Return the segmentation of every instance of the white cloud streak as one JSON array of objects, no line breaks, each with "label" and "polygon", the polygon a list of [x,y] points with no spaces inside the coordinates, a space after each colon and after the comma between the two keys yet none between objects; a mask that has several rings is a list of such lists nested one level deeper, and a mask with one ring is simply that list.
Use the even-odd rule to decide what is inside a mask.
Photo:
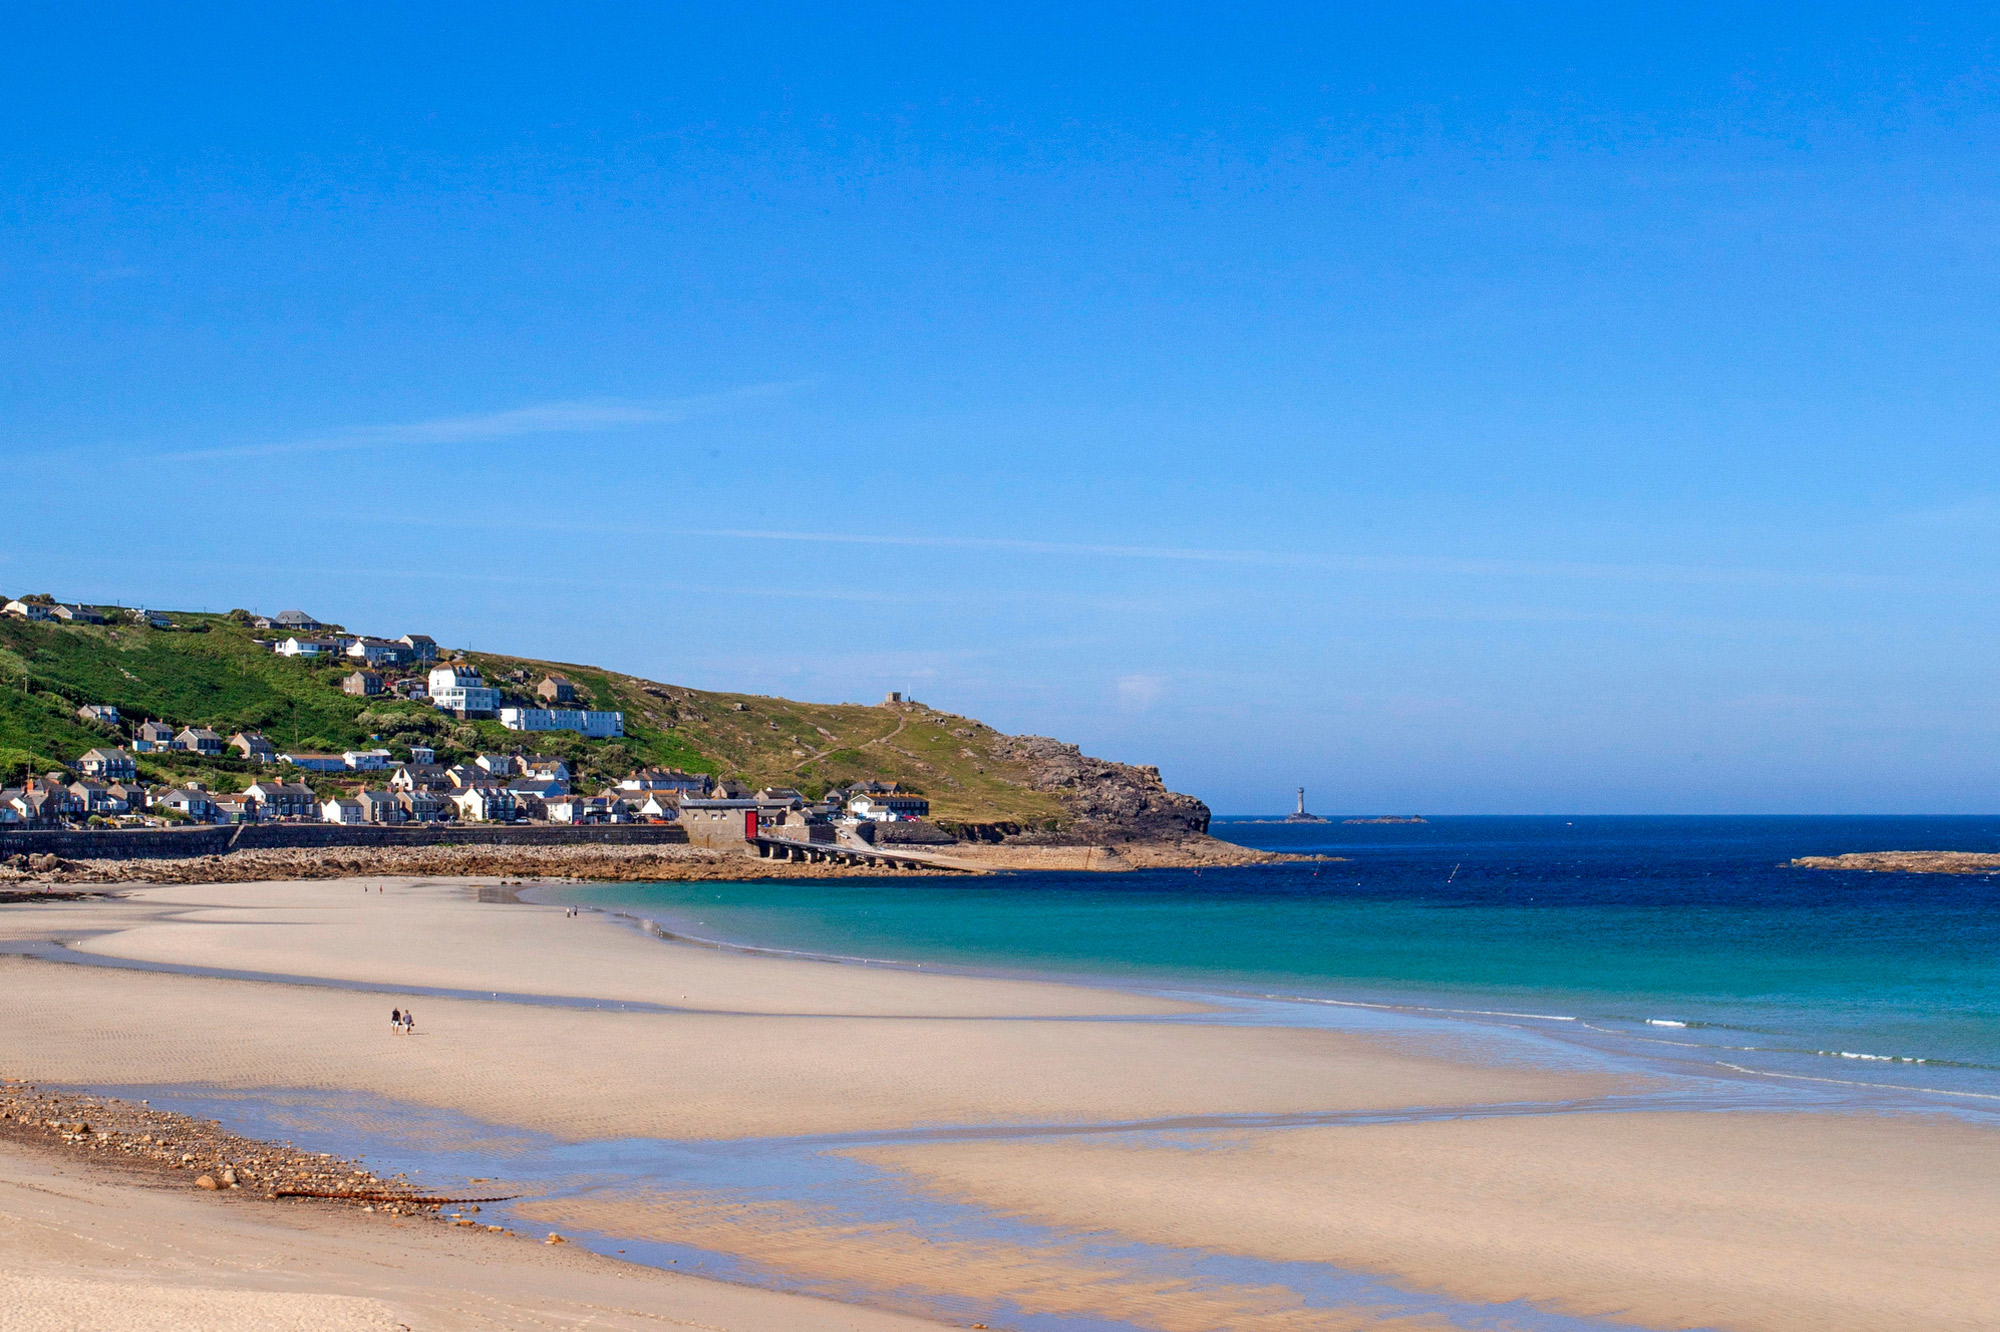
[{"label": "white cloud streak", "polygon": [[1356,574],[1428,574],[1493,578],[1558,579],[1717,585],[1812,586],[1891,589],[1909,586],[1912,579],[1863,574],[1814,574],[1750,568],[1393,556],[1346,556],[1260,550],[1054,542],[1018,539],[825,533],[748,529],[714,529],[673,534],[703,538],[908,548],[942,548],[1046,555],[1281,567]]},{"label": "white cloud streak", "polygon": [[393,447],[444,446],[550,434],[593,434],[620,431],[648,425],[670,424],[730,409],[755,400],[783,395],[802,387],[807,380],[754,385],[708,394],[651,402],[602,399],[567,401],[424,421],[353,428],[326,435],[275,442],[192,450],[163,456],[172,461],[214,460]]}]

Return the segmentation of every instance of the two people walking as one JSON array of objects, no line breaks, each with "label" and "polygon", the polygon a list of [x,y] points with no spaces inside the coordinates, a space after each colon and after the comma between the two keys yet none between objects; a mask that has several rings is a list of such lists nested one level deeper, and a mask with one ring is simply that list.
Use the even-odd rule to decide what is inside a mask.
[{"label": "two people walking", "polygon": [[392,1032],[399,1034],[414,1034],[414,1016],[412,1010],[392,1009]]}]

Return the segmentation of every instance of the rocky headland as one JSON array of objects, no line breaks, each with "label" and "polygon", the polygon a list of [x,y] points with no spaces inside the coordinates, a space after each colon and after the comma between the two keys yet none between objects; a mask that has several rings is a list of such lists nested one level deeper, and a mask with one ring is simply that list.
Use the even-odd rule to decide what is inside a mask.
[{"label": "rocky headland", "polygon": [[1789,862],[1792,867],[1822,870],[1971,875],[2000,873],[2000,854],[1989,853],[1935,851],[1888,851],[1865,853],[1851,853],[1830,857],[1801,857]]}]

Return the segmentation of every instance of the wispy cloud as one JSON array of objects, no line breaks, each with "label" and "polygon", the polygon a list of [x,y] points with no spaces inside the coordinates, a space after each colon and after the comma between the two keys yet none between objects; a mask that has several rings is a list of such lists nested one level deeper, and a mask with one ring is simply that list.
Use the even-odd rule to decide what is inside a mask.
[{"label": "wispy cloud", "polygon": [[1120,710],[1134,713],[1148,711],[1164,697],[1168,683],[1167,678],[1161,675],[1141,674],[1129,674],[1120,677],[1116,682],[1115,690]]},{"label": "wispy cloud", "polygon": [[747,386],[715,393],[655,401],[601,399],[566,401],[408,423],[355,427],[328,434],[264,443],[216,447],[166,455],[176,461],[209,460],[405,446],[434,446],[495,441],[534,435],[607,433],[649,425],[675,423],[794,391],[807,381],[790,381]]},{"label": "wispy cloud", "polygon": [[712,529],[675,534],[705,538],[906,548],[943,548],[1062,556],[1266,566],[1358,574],[1431,574],[1496,578],[1596,580],[1688,584],[1894,588],[1907,586],[1911,580],[1892,576],[1840,573],[1824,574],[1740,567],[1404,556],[1331,555],[1267,550],[1055,542],[1019,539],[831,533],[752,529]]},{"label": "wispy cloud", "polygon": [[[1022,554],[1060,558],[1204,563],[1343,574],[1397,576],[1422,575],[1532,581],[1592,581],[1678,585],[1972,593],[1989,594],[1988,585],[1969,580],[1839,571],[1792,570],[1739,566],[1316,553],[1248,548],[1213,548],[970,537],[725,528],[671,528],[642,523],[551,521],[539,515],[525,515],[510,523],[512,529],[657,540],[704,539],[902,549],[942,549]],[[403,521],[359,513],[346,520],[355,523]],[[465,528],[484,526],[484,520],[460,520]],[[432,526],[452,526],[451,519],[436,519]]]}]

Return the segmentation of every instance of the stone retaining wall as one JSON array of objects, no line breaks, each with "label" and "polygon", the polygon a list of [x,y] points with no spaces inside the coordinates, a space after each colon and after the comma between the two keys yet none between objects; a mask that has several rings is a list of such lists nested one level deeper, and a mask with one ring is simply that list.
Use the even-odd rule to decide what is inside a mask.
[{"label": "stone retaining wall", "polygon": [[687,832],[677,825],[430,825],[422,827],[357,826],[274,823],[180,829],[80,830],[39,830],[0,832],[0,856],[52,854],[67,859],[193,858],[250,849],[463,846],[686,845]]}]

